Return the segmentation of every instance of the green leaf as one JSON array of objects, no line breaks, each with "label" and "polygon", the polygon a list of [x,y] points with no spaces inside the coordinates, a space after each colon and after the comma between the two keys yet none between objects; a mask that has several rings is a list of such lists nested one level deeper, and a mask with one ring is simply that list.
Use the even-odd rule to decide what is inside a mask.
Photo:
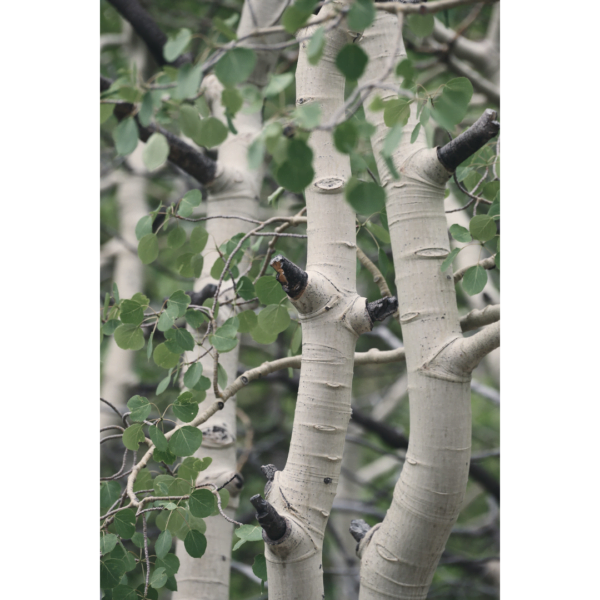
[{"label": "green leaf", "polygon": [[500,216],[500,203],[499,196],[497,196],[490,207],[488,211],[487,216],[492,217],[495,219],[493,220],[498,220]]},{"label": "green leaf", "polygon": [[418,123],[414,129],[411,135],[411,144],[413,144],[417,139],[420,131],[421,125],[421,123]]},{"label": "green leaf", "polygon": [[170,248],[177,249],[185,243],[187,238],[185,230],[181,227],[178,226],[171,230],[168,235],[167,240],[167,244]]},{"label": "green leaf", "polygon": [[187,322],[192,328],[196,329],[200,327],[203,323],[207,321],[207,319],[201,311],[196,309],[188,309],[185,314],[185,318]]},{"label": "green leaf", "polygon": [[200,134],[193,140],[199,145],[210,148],[220,145],[227,138],[228,132],[228,128],[218,119],[214,117],[209,117],[202,120],[200,124]]},{"label": "green leaf", "polygon": [[168,450],[168,441],[165,436],[163,432],[156,426],[151,426],[148,430],[149,436],[156,449],[160,451],[164,451]]},{"label": "green leaf", "polygon": [[126,509],[116,513],[114,516],[114,526],[117,533],[121,538],[126,539],[131,538],[135,532],[135,526],[136,518],[134,509]]},{"label": "green leaf", "polygon": [[154,218],[154,214],[150,214],[141,218],[138,222],[135,229],[135,234],[138,241],[143,237],[148,234],[152,234],[152,226]]},{"label": "green leaf", "polygon": [[127,117],[120,122],[115,128],[113,132],[113,137],[118,154],[124,156],[131,154],[136,149],[138,142],[138,128],[135,120],[131,117]]},{"label": "green leaf", "polygon": [[431,111],[430,102],[427,102],[427,103],[423,108],[420,115],[419,120],[420,124],[424,127],[425,127],[431,115]]},{"label": "green leaf", "polygon": [[228,337],[224,337],[219,330],[214,334],[209,336],[209,341],[219,353],[226,353],[234,349],[237,345],[237,339],[232,339]]},{"label": "green leaf", "polygon": [[356,147],[358,143],[358,131],[355,125],[350,121],[346,121],[337,126],[334,130],[333,134],[334,144],[338,151],[345,154],[350,154]]},{"label": "green leaf", "polygon": [[237,292],[240,297],[245,300],[250,300],[256,297],[256,292],[253,283],[248,277],[244,276],[237,281]]},{"label": "green leaf", "polygon": [[151,411],[152,406],[151,405],[147,398],[136,395],[127,402],[127,406],[131,412],[129,419],[133,422],[142,422],[147,419]]},{"label": "green leaf", "polygon": [[142,431],[143,424],[139,423],[136,423],[127,428],[123,434],[122,439],[123,443],[128,450],[137,451],[139,448],[139,443],[145,442],[145,438],[143,430]]},{"label": "green leaf", "polygon": [[151,122],[153,116],[154,110],[154,104],[152,95],[151,91],[144,94],[141,105],[138,115],[138,120],[142,126],[147,127]]},{"label": "green leaf", "polygon": [[158,256],[159,252],[157,236],[151,232],[140,239],[138,246],[138,256],[143,264],[151,264]]},{"label": "green leaf", "polygon": [[353,44],[346,44],[337,55],[335,63],[337,68],[348,80],[355,81],[362,75],[368,62],[368,56],[360,46]]},{"label": "green leaf", "polygon": [[200,134],[200,125],[201,121],[197,109],[193,106],[185,104],[180,107],[180,122],[181,131],[187,136],[194,139]]},{"label": "green leaf", "polygon": [[192,38],[192,34],[190,30],[186,28],[182,28],[175,36],[170,36],[163,48],[163,56],[167,62],[173,62],[181,55]]},{"label": "green leaf", "polygon": [[100,503],[101,507],[107,509],[114,504],[119,497],[121,493],[121,487],[117,481],[104,481],[100,483]]},{"label": "green leaf", "polygon": [[289,142],[287,159],[280,165],[275,174],[278,184],[292,192],[299,193],[303,191],[312,181],[314,177],[314,171],[312,166],[313,152],[304,141],[294,138]]},{"label": "green leaf", "polygon": [[165,343],[160,343],[162,344],[157,345],[154,351],[153,355],[153,359],[155,363],[159,366],[164,368],[169,369],[176,366],[179,362],[180,354],[176,354],[171,352],[168,348]]},{"label": "green leaf", "polygon": [[429,35],[433,32],[434,24],[434,18],[433,14],[419,15],[413,14],[407,16],[407,26],[419,37],[425,37]]},{"label": "green leaf", "polygon": [[214,70],[215,74],[224,86],[232,86],[244,82],[251,74],[256,63],[256,55],[253,50],[246,48],[234,48],[226,53],[216,64]]},{"label": "green leaf", "polygon": [[111,533],[107,534],[102,533],[100,541],[100,550],[101,554],[106,554],[112,551],[116,545],[118,541],[117,535]]},{"label": "green leaf", "polygon": [[469,230],[474,239],[484,242],[488,241],[494,237],[497,233],[496,223],[493,218],[488,215],[477,215],[471,219],[469,226]]},{"label": "green leaf", "polygon": [[366,225],[369,230],[382,242],[388,245],[391,241],[389,233],[385,228],[377,224],[375,224],[369,221]]},{"label": "green leaf", "polygon": [[264,330],[275,333],[279,333],[287,329],[291,321],[287,309],[280,305],[270,305],[258,314],[258,326]]},{"label": "green leaf", "polygon": [[264,276],[259,278],[255,285],[256,293],[261,303],[265,305],[273,304],[277,304],[287,297],[280,284],[274,276]]},{"label": "green leaf", "polygon": [[345,194],[347,200],[357,213],[368,215],[385,209],[385,190],[374,182],[364,182],[351,178],[346,186]]},{"label": "green leaf", "polygon": [[259,554],[255,556],[254,562],[252,566],[253,573],[262,580],[265,581],[267,580],[267,575],[266,560],[264,554]]},{"label": "green leaf", "polygon": [[261,137],[257,137],[250,145],[248,149],[247,157],[248,161],[248,165],[251,170],[257,170],[262,164],[264,156],[265,150],[265,145],[264,141]]},{"label": "green leaf", "polygon": [[205,247],[208,240],[208,233],[201,224],[197,226],[199,227],[194,227],[190,236],[190,248],[192,252],[200,253]]},{"label": "green leaf", "polygon": [[178,215],[183,217],[187,217],[192,216],[193,208],[197,207],[201,203],[202,197],[200,190],[194,189],[186,193],[183,197],[179,205],[178,211]]},{"label": "green leaf", "polygon": [[413,65],[413,63],[410,59],[406,58],[399,62],[396,68],[396,74],[401,77],[407,82],[411,82],[416,78],[417,72]]},{"label": "green leaf", "polygon": [[122,324],[114,332],[114,339],[118,346],[123,349],[140,350],[144,345],[144,338],[140,327],[133,324]]},{"label": "green leaf", "polygon": [[405,126],[407,123],[410,116],[410,110],[411,100],[404,98],[391,99],[385,103],[384,114],[384,122],[388,127],[392,127],[395,125]]},{"label": "green leaf", "polygon": [[223,389],[225,389],[227,385],[228,377],[226,372],[224,368],[221,363],[219,363],[217,369],[217,382],[219,386]]},{"label": "green leaf", "polygon": [[307,54],[308,62],[312,65],[316,65],[322,56],[325,44],[325,30],[323,26],[319,26],[313,34],[309,42],[307,49]]},{"label": "green leaf", "polygon": [[240,324],[238,331],[241,333],[248,333],[257,325],[258,321],[257,315],[251,310],[242,311],[238,316]]},{"label": "green leaf", "polygon": [[133,489],[135,492],[148,489],[152,489],[153,485],[152,480],[152,476],[150,472],[147,468],[143,468],[138,474],[134,483]]},{"label": "green leaf", "polygon": [[164,567],[167,574],[170,577],[176,574],[180,566],[180,562],[178,558],[175,554],[169,553],[156,561],[156,567]]},{"label": "green leaf", "polygon": [[155,544],[155,550],[157,558],[164,558],[168,553],[171,548],[172,542],[172,534],[167,529],[160,533]]},{"label": "green leaf", "polygon": [[[482,193],[483,197],[490,201],[494,201],[499,192],[500,185],[500,181],[491,181],[493,182],[486,183],[483,188]],[[489,211],[488,214],[489,216]]]},{"label": "green leaf", "polygon": [[471,267],[465,272],[462,282],[463,288],[467,294],[472,296],[481,292],[484,288],[487,282],[487,271],[479,265]]},{"label": "green leaf", "polygon": [[170,383],[171,383],[171,371],[174,369],[170,369],[169,374],[163,379],[162,378],[160,382],[156,387],[156,395],[159,396],[168,388]]},{"label": "green leaf", "polygon": [[263,97],[271,97],[275,96],[279,94],[287,88],[294,80],[294,74],[290,73],[285,73],[278,75],[271,75],[270,80],[263,90]]},{"label": "green leaf", "polygon": [[167,306],[169,310],[173,309],[173,310],[177,309],[176,317],[182,317],[185,315],[187,308],[191,302],[191,298],[182,290],[178,290],[173,292],[169,298]]},{"label": "green leaf", "polygon": [[150,584],[153,588],[158,589],[163,587],[167,581],[167,577],[165,569],[163,567],[159,567],[154,569],[151,575],[150,580]]},{"label": "green leaf", "polygon": [[203,371],[203,366],[201,362],[196,362],[190,366],[187,370],[184,375],[184,385],[189,388],[193,388],[199,381]]},{"label": "green leaf", "polygon": [[350,9],[347,15],[347,21],[349,29],[353,31],[362,31],[372,23],[375,19],[376,11],[372,0],[355,0]]},{"label": "green leaf", "polygon": [[451,236],[456,240],[460,242],[464,243],[472,241],[472,238],[467,229],[457,224],[453,224],[449,229]]},{"label": "green leaf", "polygon": [[175,432],[169,440],[169,449],[174,455],[182,457],[192,455],[200,446],[202,442],[202,432],[197,428],[190,426],[185,426]]},{"label": "green leaf", "polygon": [[107,121],[114,112],[115,104],[100,104],[100,125]]},{"label": "green leaf", "polygon": [[454,248],[449,254],[446,258],[441,265],[441,271],[444,272],[446,271],[448,267],[452,264],[456,256],[457,256],[461,249],[459,248]]},{"label": "green leaf", "polygon": [[216,505],[216,500],[214,495],[209,489],[198,489],[191,494],[189,500],[189,509],[192,515],[199,518],[205,518],[211,516],[215,509]]},{"label": "green leaf", "polygon": [[199,410],[198,403],[194,401],[193,395],[189,392],[185,392],[178,397],[176,401],[172,406],[175,416],[184,422],[191,422],[196,416]]},{"label": "green leaf", "polygon": [[189,555],[195,558],[201,558],[206,550],[207,544],[206,537],[198,531],[194,530],[190,530],[186,536],[185,535],[184,544],[185,548]]},{"label": "green leaf", "polygon": [[176,270],[183,276],[192,278],[195,277],[199,277],[203,266],[203,258],[201,255],[192,253],[185,253],[178,257],[175,264]]},{"label": "green leaf", "polygon": [[201,63],[195,65],[188,63],[181,66],[178,71],[177,78],[177,86],[174,91],[173,98],[182,100],[189,98],[194,98],[198,92],[202,78],[202,69],[203,67]]},{"label": "green leaf", "polygon": [[145,165],[149,171],[154,171],[165,164],[169,153],[169,146],[166,138],[163,134],[156,132],[151,135],[146,144],[143,150],[142,156]]},{"label": "green leaf", "polygon": [[145,596],[144,591],[145,584],[143,583],[136,588],[136,592],[138,599],[149,600],[158,600],[158,592],[150,587],[149,587]]},{"label": "green leaf", "polygon": [[312,7],[309,11],[306,7],[300,5],[301,3],[297,2],[293,5],[288,7],[284,12],[281,19],[281,22],[283,26],[288,33],[293,34],[306,23],[312,12]]},{"label": "green leaf", "polygon": [[100,584],[101,588],[108,589],[116,587],[125,573],[125,567],[122,561],[117,559],[109,558],[105,560],[101,558],[100,569]]},{"label": "green leaf", "polygon": [[117,327],[121,325],[121,322],[117,319],[111,319],[102,325],[101,329],[103,334],[106,335],[112,335],[116,329]]},{"label": "green leaf", "polygon": [[166,451],[155,450],[153,457],[156,462],[165,462],[166,464],[170,464],[174,463],[177,458],[171,451],[167,449]]},{"label": "green leaf", "polygon": [[459,77],[451,80],[444,86],[442,92],[434,101],[434,107],[432,111],[432,115],[441,126],[446,129],[453,129],[466,115],[473,92],[473,87],[470,81],[464,77]]},{"label": "green leaf", "polygon": [[253,339],[257,342],[263,344],[271,344],[277,339],[278,333],[270,331],[265,331],[257,324],[250,332]]},{"label": "green leaf", "polygon": [[134,589],[128,586],[123,585],[119,585],[112,590],[112,600],[139,600],[139,596]]},{"label": "green leaf", "polygon": [[321,110],[319,105],[314,103],[308,103],[302,105],[295,109],[294,113],[294,117],[299,126],[303,128],[311,129],[319,125],[321,118]]},{"label": "green leaf", "polygon": [[195,343],[193,337],[187,330],[182,328],[178,329],[170,329],[165,334],[166,339],[165,344],[169,351],[175,354],[180,354],[185,351],[190,351],[194,349]]},{"label": "green leaf", "polygon": [[402,136],[403,130],[403,126],[400,124],[396,124],[389,130],[385,137],[382,152],[383,157],[391,157],[393,153],[398,146],[400,142]]},{"label": "green leaf", "polygon": [[139,303],[132,300],[122,300],[121,307],[120,318],[123,323],[127,323],[137,325],[141,324],[144,318],[144,308]]},{"label": "green leaf", "polygon": [[234,532],[237,537],[246,541],[263,541],[262,532],[262,528],[257,525],[246,524],[241,526],[237,528]]},{"label": "green leaf", "polygon": [[172,327],[174,323],[174,319],[171,313],[165,310],[164,310],[160,316],[158,321],[157,328],[159,331],[164,332],[168,330]]}]

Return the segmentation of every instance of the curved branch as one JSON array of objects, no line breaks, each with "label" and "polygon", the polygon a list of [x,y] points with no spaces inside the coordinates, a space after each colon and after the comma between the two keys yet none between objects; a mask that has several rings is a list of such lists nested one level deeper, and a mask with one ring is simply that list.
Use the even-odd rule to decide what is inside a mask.
[{"label": "curved branch", "polygon": [[496,265],[495,260],[496,255],[495,254],[481,261],[475,265],[471,265],[462,268],[456,271],[453,276],[454,278],[454,283],[457,283],[462,280],[467,270],[475,266],[480,266],[485,269],[488,270],[494,269]]},{"label": "curved branch", "polygon": [[500,346],[500,321],[497,321],[470,337],[459,340],[458,343],[457,353],[452,361],[454,368],[465,373],[471,373],[482,359],[488,354]]},{"label": "curved branch", "polygon": [[[203,185],[210,184],[215,178],[217,167],[217,163],[176,136],[159,126],[154,124],[142,126],[137,117],[134,117],[138,126],[139,138],[145,143],[153,133],[158,132],[164,135],[169,145],[169,151],[168,160],[193,177]],[[133,114],[135,110],[135,105],[125,102],[116,106],[114,114],[119,121]],[[113,81],[101,76],[101,92],[109,89]]]},{"label": "curved branch", "polygon": [[151,16],[140,4],[137,0],[108,0],[121,15],[125,19],[130,23],[136,33],[145,43],[156,62],[161,66],[166,64],[178,67],[190,60],[189,56],[183,55],[179,57],[174,62],[167,62],[164,57],[163,52],[163,48],[167,40],[167,36],[159,27]]},{"label": "curved branch", "polygon": [[481,310],[477,309],[473,310],[460,319],[461,328],[463,332],[470,331],[498,321],[500,318],[500,304],[495,305],[490,305]]}]

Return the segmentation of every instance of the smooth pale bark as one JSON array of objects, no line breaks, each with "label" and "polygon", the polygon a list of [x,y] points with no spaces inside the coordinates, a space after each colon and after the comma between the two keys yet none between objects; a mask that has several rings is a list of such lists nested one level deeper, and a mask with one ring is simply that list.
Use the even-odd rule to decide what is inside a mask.
[{"label": "smooth pale bark", "polygon": [[[238,112],[233,120],[238,135],[230,134],[220,147],[215,179],[208,187],[207,216],[222,215],[236,215],[256,219],[263,176],[263,168],[253,171],[248,168],[247,153],[248,147],[262,129],[262,115],[260,111],[249,115]],[[178,587],[175,597],[179,600],[228,600],[229,589],[233,525],[220,516],[206,518],[207,550],[201,559],[191,558],[179,540],[176,545],[176,552],[181,564],[177,575]],[[212,482],[219,486],[236,475],[236,402],[234,396],[225,403],[224,407],[199,427],[203,433],[203,443],[195,456],[212,458],[212,464],[198,476],[197,483]],[[215,249],[238,233],[248,231],[255,225],[236,219],[211,219],[205,222],[210,237],[204,252],[204,263],[201,277],[195,282],[194,291],[200,291],[208,284],[218,282],[209,274],[219,254]],[[270,0],[252,4],[259,25],[255,25],[247,5],[243,9],[238,33],[240,37],[261,26],[270,25],[275,13],[281,14],[283,0]],[[220,100],[223,87],[214,75],[209,75],[202,84],[213,115],[226,123],[224,111]],[[277,52],[259,52],[256,67],[249,81],[260,86],[265,84],[278,56]],[[229,382],[233,382],[237,375],[239,348],[239,344],[232,351],[219,356],[219,362],[227,374]],[[238,506],[243,479],[237,477],[228,486],[230,501],[225,513],[232,519]],[[210,354],[201,359],[204,375],[212,380],[214,369],[214,359]],[[220,306],[218,324],[222,323],[235,313],[231,305]],[[200,406],[200,413],[216,401],[212,386]],[[223,283],[220,303],[232,297],[231,281]],[[281,40],[281,34],[271,35],[265,38],[252,38],[255,43],[273,43]],[[197,352],[185,355],[188,361],[198,356]],[[249,263],[244,259],[240,265],[241,272]]]},{"label": "smooth pale bark", "polygon": [[[401,179],[394,181],[380,154],[387,129],[383,121],[383,113],[369,111],[369,98],[365,103],[367,119],[377,127],[372,142],[382,183],[387,193],[387,211],[395,269],[399,311],[406,354],[411,423],[410,442],[401,476],[396,486],[392,503],[383,522],[369,531],[360,543],[361,571],[361,600],[379,600],[383,598],[424,599],[451,530],[460,510],[467,482],[471,442],[470,373],[481,358],[499,343],[495,323],[467,340],[462,337],[452,274],[441,272],[440,265],[450,252],[444,208],[444,190],[451,174],[438,162],[436,149],[427,149],[423,130],[413,145],[409,140],[417,122],[414,104],[401,143],[392,157]],[[366,30],[360,44],[370,57],[368,72],[360,83],[381,78],[388,66],[398,29],[397,17],[379,13],[374,24]],[[401,43],[394,64],[407,54]],[[384,100],[394,97],[393,92],[379,92]]]},{"label": "smooth pale bark", "polygon": [[[351,412],[350,406],[355,344],[359,334],[371,328],[365,308],[366,301],[356,294],[356,250],[355,215],[344,198],[343,188],[351,173],[349,158],[334,148],[330,132],[314,131],[309,142],[314,154],[315,179],[306,189],[308,246],[307,253],[308,287],[295,303],[302,325],[302,363],[299,389],[288,457],[284,470],[276,472],[266,498],[287,521],[287,529],[283,538],[273,542],[264,533],[270,600],[321,600],[323,596],[322,550],[325,527],[330,514],[339,478],[346,431]],[[335,66],[335,57],[344,44],[352,40],[343,29],[337,28],[327,36],[323,57],[316,67],[308,63],[306,53],[307,42],[301,42],[296,77],[297,104],[316,103],[320,108],[324,123],[344,101],[344,79]],[[314,26],[298,32],[299,37],[311,35]],[[318,16],[330,9],[327,5]]]}]

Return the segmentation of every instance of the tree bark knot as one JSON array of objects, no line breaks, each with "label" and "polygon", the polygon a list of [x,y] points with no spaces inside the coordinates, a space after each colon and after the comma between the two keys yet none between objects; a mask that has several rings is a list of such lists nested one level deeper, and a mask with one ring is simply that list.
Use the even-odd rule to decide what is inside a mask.
[{"label": "tree bark knot", "polygon": [[425,376],[446,381],[458,383],[469,383],[471,379],[471,372],[466,372],[462,370],[456,365],[457,361],[461,354],[460,343],[463,339],[461,336],[457,336],[444,344],[436,353],[418,369],[418,372]]}]

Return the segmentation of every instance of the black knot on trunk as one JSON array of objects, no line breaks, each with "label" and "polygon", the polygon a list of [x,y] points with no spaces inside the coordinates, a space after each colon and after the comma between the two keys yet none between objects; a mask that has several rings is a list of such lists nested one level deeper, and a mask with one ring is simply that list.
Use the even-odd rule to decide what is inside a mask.
[{"label": "black knot on trunk", "polygon": [[285,519],[277,513],[276,509],[267,501],[258,494],[250,498],[250,501],[256,510],[256,517],[268,538],[274,541],[281,539],[286,532],[287,526]]},{"label": "black knot on trunk", "polygon": [[363,519],[359,519],[355,520],[352,520],[349,530],[354,539],[358,542],[360,542],[371,528]]},{"label": "black knot on trunk", "polygon": [[306,287],[308,278],[307,273],[302,269],[287,259],[280,255],[278,255],[271,260],[270,265],[276,272],[276,279],[281,284],[283,289],[289,297],[293,300],[299,299]]},{"label": "black knot on trunk", "polygon": [[371,302],[367,303],[366,308],[367,312],[372,323],[376,321],[381,321],[396,312],[398,308],[398,301],[396,297],[392,296],[391,297],[387,297]]}]

